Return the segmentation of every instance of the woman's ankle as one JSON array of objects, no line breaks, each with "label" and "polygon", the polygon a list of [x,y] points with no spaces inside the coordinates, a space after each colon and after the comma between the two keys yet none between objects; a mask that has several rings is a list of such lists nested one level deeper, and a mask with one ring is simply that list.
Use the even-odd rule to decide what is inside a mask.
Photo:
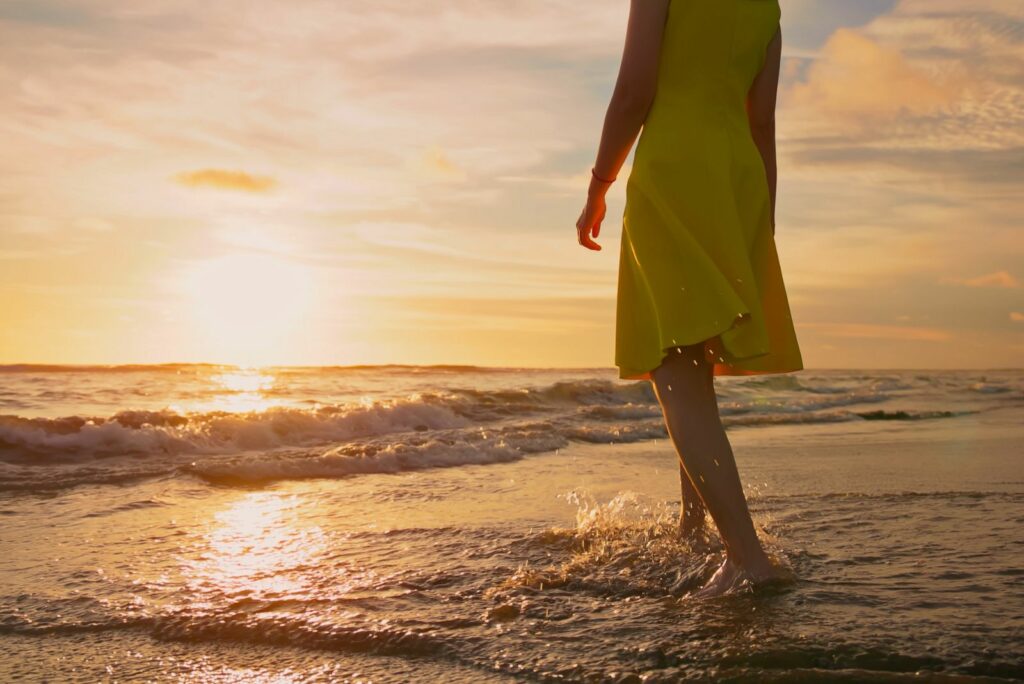
[{"label": "woman's ankle", "polygon": [[761,572],[773,568],[770,558],[759,544],[755,549],[748,549],[741,551],[734,549],[727,548],[727,556],[733,565],[744,570],[752,572]]}]

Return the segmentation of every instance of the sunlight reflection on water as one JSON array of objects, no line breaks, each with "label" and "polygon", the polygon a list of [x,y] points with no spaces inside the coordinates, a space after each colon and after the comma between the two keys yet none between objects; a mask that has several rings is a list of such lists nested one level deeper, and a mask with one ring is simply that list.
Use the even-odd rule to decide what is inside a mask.
[{"label": "sunlight reflection on water", "polygon": [[215,395],[214,401],[216,405],[208,407],[204,410],[223,410],[237,412],[261,411],[280,404],[278,400],[269,398],[266,394],[274,385],[275,376],[259,369],[241,369],[213,376],[209,379],[214,385],[215,391],[219,389],[220,393]]},{"label": "sunlight reflection on water", "polygon": [[212,515],[210,526],[194,556],[181,559],[182,575],[190,592],[211,597],[259,598],[302,597],[312,592],[314,579],[302,570],[320,566],[328,549],[327,536],[319,526],[304,524],[298,514],[301,503],[298,497],[271,492],[251,492]]},{"label": "sunlight reflection on water", "polygon": [[234,413],[242,413],[257,412],[280,406],[289,406],[294,403],[281,398],[268,396],[274,388],[277,378],[274,373],[260,368],[239,368],[213,374],[203,379],[206,386],[193,401],[175,403],[169,406],[173,410],[180,413],[192,412],[201,413],[220,411]]}]

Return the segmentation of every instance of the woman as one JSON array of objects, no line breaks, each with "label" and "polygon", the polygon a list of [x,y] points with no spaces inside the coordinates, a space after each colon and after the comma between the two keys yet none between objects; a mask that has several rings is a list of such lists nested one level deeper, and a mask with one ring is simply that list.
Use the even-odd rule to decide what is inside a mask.
[{"label": "woman", "polygon": [[606,116],[585,207],[577,223],[579,244],[594,250],[606,209],[604,196],[637,140],[637,146],[627,184],[618,276],[615,356],[620,378],[651,380],[679,458],[682,489],[681,530],[696,535],[709,511],[723,540],[727,557],[696,596],[718,595],[744,582],[756,585],[785,579],[787,572],[770,561],[755,532],[727,436],[720,420],[713,376],[793,372],[803,368],[774,242],[776,181],[774,114],[781,55],[780,9],[777,0],[632,0],[621,66]]}]

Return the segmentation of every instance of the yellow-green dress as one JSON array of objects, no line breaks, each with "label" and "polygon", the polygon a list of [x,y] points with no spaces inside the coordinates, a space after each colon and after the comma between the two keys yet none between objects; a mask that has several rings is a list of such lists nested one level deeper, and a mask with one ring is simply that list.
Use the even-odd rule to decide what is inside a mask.
[{"label": "yellow-green dress", "polygon": [[765,166],[752,137],[746,113],[746,94],[764,62],[766,46],[777,31],[781,12],[777,0],[671,0],[666,24],[655,97],[639,138],[627,184],[619,262],[616,319],[615,363],[622,379],[647,379],[673,347],[705,341],[706,355],[714,361],[713,375],[742,375],[791,372],[803,367],[771,227],[770,198]]}]

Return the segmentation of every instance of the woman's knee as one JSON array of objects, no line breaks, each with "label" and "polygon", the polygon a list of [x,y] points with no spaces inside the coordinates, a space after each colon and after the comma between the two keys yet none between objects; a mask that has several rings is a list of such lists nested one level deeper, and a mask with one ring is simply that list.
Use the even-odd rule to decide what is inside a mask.
[{"label": "woman's knee", "polygon": [[662,363],[650,373],[658,391],[673,391],[672,384],[678,385],[677,391],[695,390],[706,391],[711,387],[713,375],[713,363],[707,356],[704,342],[690,345],[682,345],[670,348]]},{"label": "woman's knee", "polygon": [[686,371],[701,376],[707,375],[713,371],[713,359],[708,355],[705,342],[695,343],[696,344],[675,346],[668,349],[661,366]]}]

